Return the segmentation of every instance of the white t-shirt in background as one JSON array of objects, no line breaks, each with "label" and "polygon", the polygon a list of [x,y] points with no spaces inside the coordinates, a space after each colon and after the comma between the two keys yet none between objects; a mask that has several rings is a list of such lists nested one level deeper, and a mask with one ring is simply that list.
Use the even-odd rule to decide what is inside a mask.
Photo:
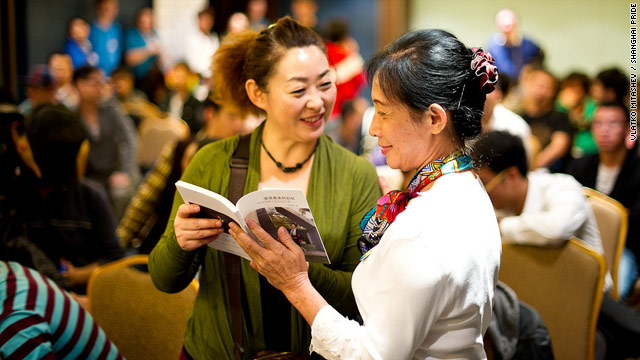
[{"label": "white t-shirt in background", "polygon": [[598,166],[596,181],[596,190],[604,194],[609,195],[613,189],[619,173],[621,169],[621,166],[612,167],[608,167],[600,163]]}]

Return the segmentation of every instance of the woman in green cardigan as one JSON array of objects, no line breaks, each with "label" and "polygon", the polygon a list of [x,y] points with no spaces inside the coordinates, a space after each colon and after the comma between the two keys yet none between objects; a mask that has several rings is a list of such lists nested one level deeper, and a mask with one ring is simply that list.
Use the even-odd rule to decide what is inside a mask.
[{"label": "woman in green cardigan", "polygon": [[[335,143],[323,133],[324,123],[330,116],[336,94],[334,74],[330,70],[322,40],[312,31],[287,17],[259,33],[249,32],[229,35],[214,57],[214,94],[220,102],[231,102],[256,113],[266,114],[267,119],[251,135],[249,164],[244,194],[263,188],[297,188],[304,191],[331,261],[331,265],[309,264],[310,280],[330,304],[353,317],[357,311],[350,284],[352,273],[359,260],[357,241],[360,236],[359,221],[381,195],[374,167]],[[200,289],[185,332],[184,357],[200,359],[222,359],[234,357],[234,339],[232,335],[224,254],[205,245],[214,240],[222,230],[219,220],[193,218],[200,208],[196,205],[185,204],[176,192],[172,213],[165,233],[150,255],[149,270],[157,288],[166,292],[177,292],[186,287],[200,269]],[[310,330],[305,321],[280,292],[274,288],[243,259],[241,263],[242,295],[242,341],[245,359],[260,350],[290,351],[309,354]],[[239,142],[237,135],[209,145],[198,152],[184,174],[183,180],[224,195],[228,194],[230,170],[229,161]]]}]

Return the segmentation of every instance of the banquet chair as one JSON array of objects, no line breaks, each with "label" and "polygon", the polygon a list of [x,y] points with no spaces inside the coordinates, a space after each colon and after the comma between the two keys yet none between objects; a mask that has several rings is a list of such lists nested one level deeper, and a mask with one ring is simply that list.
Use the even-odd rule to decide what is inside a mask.
[{"label": "banquet chair", "polygon": [[123,356],[129,360],[142,359],[179,359],[183,342],[187,318],[193,306],[198,289],[198,283],[195,279],[190,285],[179,293],[169,294],[156,289],[148,273],[137,269],[137,266],[145,266],[148,262],[148,255],[135,255],[98,267],[92,274],[88,283],[88,298],[87,309],[109,338],[118,348]]},{"label": "banquet chair", "polygon": [[519,299],[538,311],[547,327],[550,335],[554,355],[556,359],[594,359],[595,347],[596,325],[602,299],[605,270],[605,259],[591,247],[575,237],[558,247],[543,247],[509,244],[503,244],[501,264],[499,278],[515,291]]},{"label": "banquet chair", "polygon": [[152,167],[156,159],[163,149],[165,145],[186,139],[189,135],[189,130],[188,125],[182,120],[168,115],[163,118],[144,118],[141,123],[138,129],[139,137],[139,147],[138,162],[144,168],[148,169]]},{"label": "banquet chair", "polygon": [[628,218],[626,210],[622,204],[615,200],[593,189],[585,187],[584,191],[593,210],[602,241],[605,259],[608,269],[613,279],[613,287],[610,295],[616,300],[619,300],[618,285],[618,271],[620,259],[624,250],[625,246],[628,223]]}]

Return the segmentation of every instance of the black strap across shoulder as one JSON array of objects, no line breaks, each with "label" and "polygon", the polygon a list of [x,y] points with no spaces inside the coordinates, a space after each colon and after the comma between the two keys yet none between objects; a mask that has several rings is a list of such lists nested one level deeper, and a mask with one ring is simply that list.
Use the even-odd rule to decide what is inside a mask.
[{"label": "black strap across shoulder", "polygon": [[[241,284],[240,257],[226,252],[224,253],[231,318],[232,333],[234,342],[234,358],[238,360],[243,358],[244,350],[242,344],[242,317]],[[240,136],[238,145],[229,163],[230,171],[229,189],[227,198],[234,204],[243,196],[249,162],[250,144],[251,134]]]}]

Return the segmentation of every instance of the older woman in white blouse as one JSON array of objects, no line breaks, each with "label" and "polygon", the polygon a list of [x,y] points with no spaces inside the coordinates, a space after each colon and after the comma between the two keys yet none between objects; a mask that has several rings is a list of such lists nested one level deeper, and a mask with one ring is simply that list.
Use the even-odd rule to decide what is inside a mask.
[{"label": "older woman in white blouse", "polygon": [[279,242],[271,237],[255,223],[249,222],[250,230],[264,243],[263,248],[233,223],[231,231],[238,242],[253,259],[252,266],[283,292],[312,327],[312,350],[329,359],[424,359],[445,358],[484,359],[483,335],[489,324],[501,252],[500,236],[492,205],[481,183],[471,170],[471,159],[466,152],[465,141],[479,135],[481,128],[480,120],[486,93],[492,91],[498,74],[490,54],[479,49],[469,49],[451,34],[440,30],[422,30],[403,35],[368,61],[367,70],[373,85],[372,97],[376,112],[370,130],[371,136],[376,136],[390,167],[416,173],[406,190],[390,192],[378,201],[362,222],[363,237],[359,244],[363,256],[352,277],[352,287],[364,325],[342,316],[320,296],[309,279],[303,253],[283,227],[278,230]]}]

